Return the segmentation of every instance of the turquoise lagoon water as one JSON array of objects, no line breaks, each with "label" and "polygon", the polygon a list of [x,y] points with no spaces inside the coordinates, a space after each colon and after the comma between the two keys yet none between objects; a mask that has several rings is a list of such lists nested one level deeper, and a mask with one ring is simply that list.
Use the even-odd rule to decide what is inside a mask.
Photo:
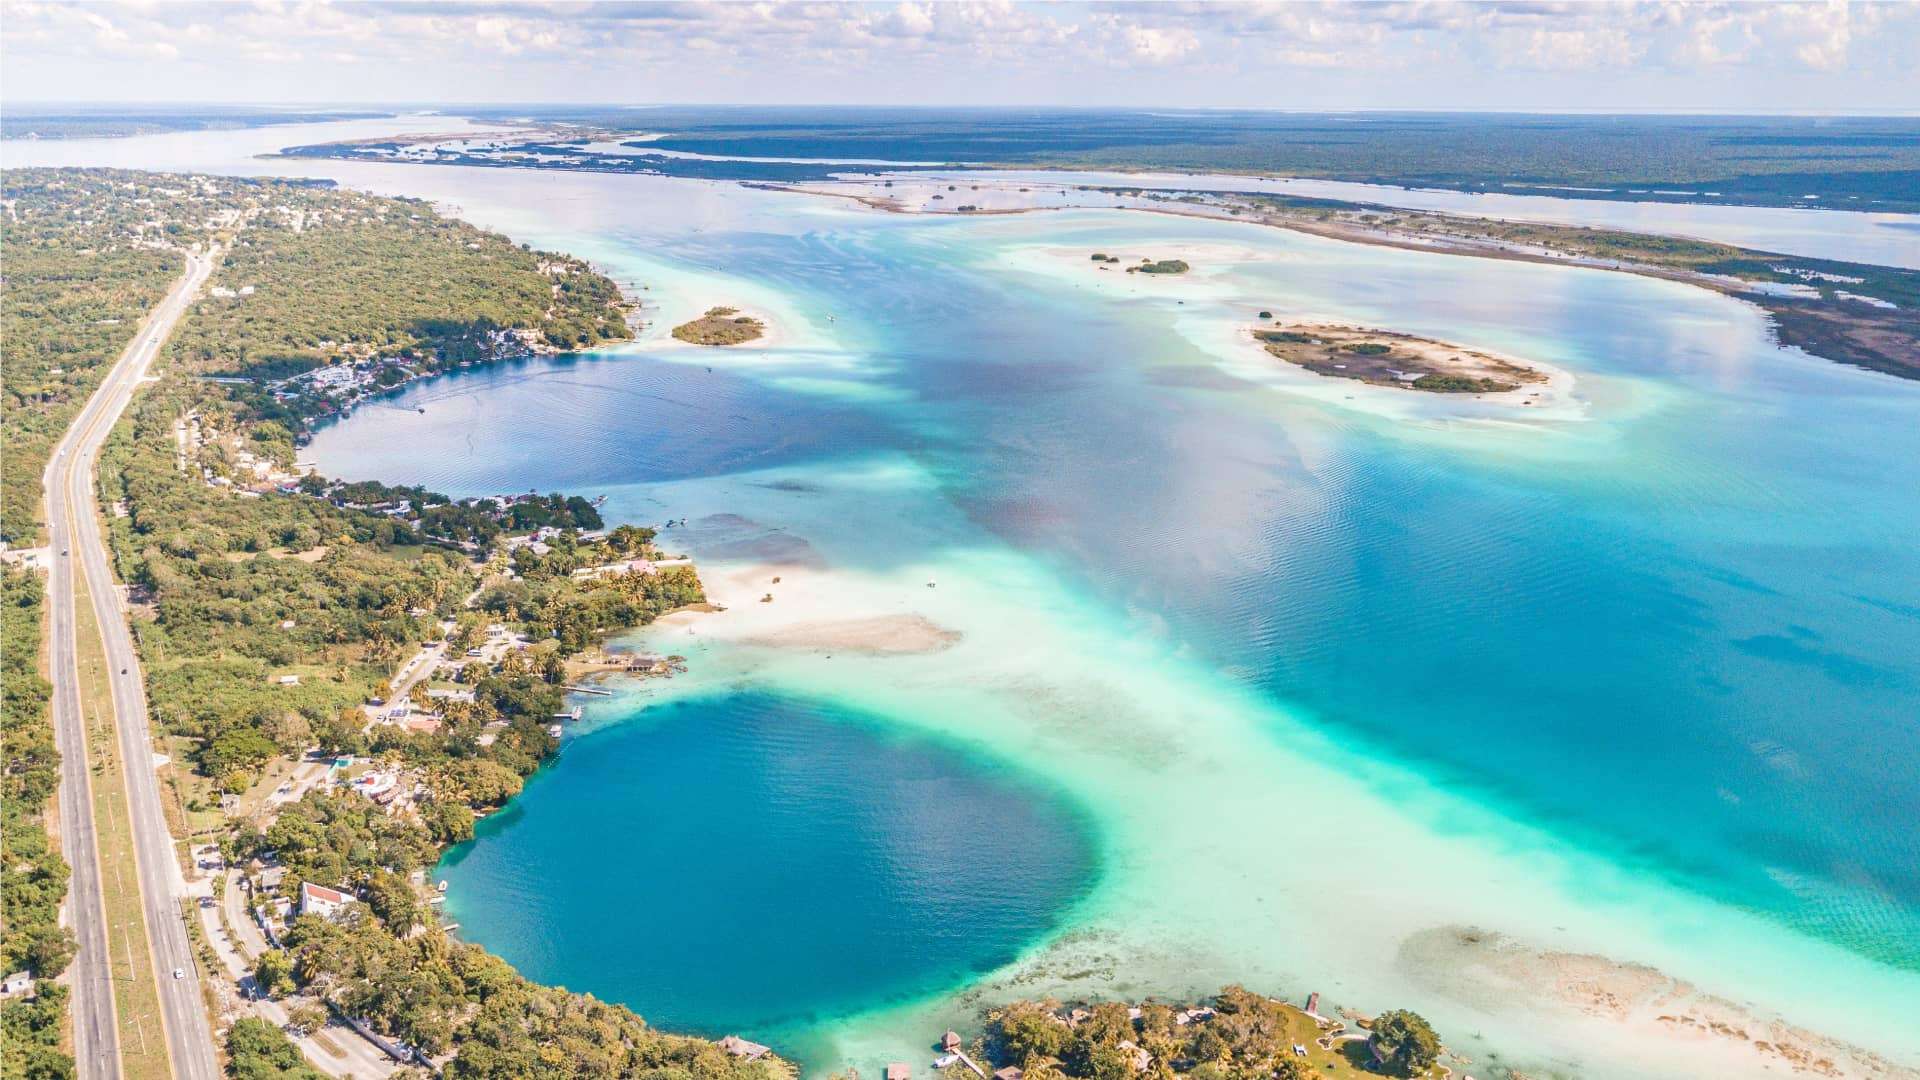
[{"label": "turquoise lagoon water", "polygon": [[[979,998],[949,992],[984,963],[980,994],[1189,992],[1235,979],[1373,1008],[1407,1003],[1436,1017],[1454,1042],[1549,1070],[1602,1076],[1685,1072],[1610,1033],[1420,967],[1411,945],[1435,927],[1478,924],[1536,945],[1652,965],[1723,996],[1912,1060],[1920,1048],[1904,1021],[1920,1003],[1920,731],[1920,494],[1907,467],[1920,449],[1920,387],[1772,348],[1756,311],[1695,289],[1599,273],[1369,249],[1236,225],[1090,211],[972,221],[901,219],[720,185],[431,169],[379,173],[531,241],[579,250],[647,289],[661,326],[712,301],[768,312],[784,337],[769,348],[715,355],[661,344],[461,375],[414,388],[321,434],[312,452],[329,473],[426,483],[461,495],[539,487],[609,493],[613,517],[692,522],[667,534],[718,588],[784,567],[797,593],[642,635],[641,644],[690,656],[688,676],[627,689],[448,873],[466,931],[539,977],[616,996],[643,1013],[778,1037],[819,1067],[905,1057]],[[1092,831],[1062,830],[1039,873],[1021,840],[957,833],[987,873],[974,895],[928,901],[953,949],[912,936],[927,912],[893,911],[904,936],[853,937],[834,963],[796,963],[771,986],[754,982],[766,959],[741,919],[776,921],[794,936],[838,940],[849,912],[808,899],[859,866],[862,904],[911,906],[928,857],[882,844],[890,801],[823,772],[778,773],[780,756],[736,741],[786,723],[741,700],[808,702],[793,730],[819,737],[841,711],[964,747],[945,783],[991,785],[1002,771],[1032,799],[1021,828],[1084,817]],[[1575,374],[1576,401],[1536,415],[1479,403],[1325,392],[1249,356],[1236,329],[1259,307],[1380,324],[1534,357]],[[729,849],[817,871],[806,884],[738,904],[640,903],[610,927],[607,900],[531,900],[605,887],[605,857],[554,857],[556,831],[587,805],[649,862],[696,866]],[[960,636],[941,651],[899,656],[795,644],[770,629],[790,608],[799,620],[914,615]],[[1191,254],[1195,274],[1167,284],[1101,279],[1083,263],[1089,250]],[[751,812],[755,790],[799,775],[860,837],[769,813]],[[712,834],[661,819],[736,800]],[[681,757],[721,765],[701,790],[687,791]],[[706,963],[683,979],[682,947]]]},{"label": "turquoise lagoon water", "polygon": [[[1084,826],[1058,796],[972,762],[950,745],[904,738],[844,709],[743,691],[662,705],[580,737],[504,812],[481,823],[475,841],[450,851],[440,870],[453,884],[447,910],[468,937],[505,946],[527,976],[620,1001],[649,1002],[649,1021],[684,1031],[787,1030],[882,999],[946,989],[1014,960],[1020,947],[1051,929],[1088,884],[1093,867]],[[579,955],[580,933],[556,933],[554,927],[595,928],[592,961]]]}]

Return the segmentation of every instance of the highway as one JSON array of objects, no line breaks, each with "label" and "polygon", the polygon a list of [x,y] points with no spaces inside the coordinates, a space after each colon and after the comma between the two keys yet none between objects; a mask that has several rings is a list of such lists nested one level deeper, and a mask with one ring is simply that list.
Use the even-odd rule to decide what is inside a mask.
[{"label": "highway", "polygon": [[51,570],[47,593],[52,622],[53,716],[62,763],[59,801],[63,850],[72,868],[68,906],[79,947],[71,975],[76,1064],[83,1080],[121,1076],[97,843],[80,690],[76,580],[84,581],[103,640],[136,851],[142,900],[173,1076],[190,1080],[218,1080],[211,1030],[180,904],[185,886],[162,809],[142,675],[119,589],[112,574],[93,479],[99,450],[140,384],[166,338],[211,272],[215,255],[188,254],[185,273],[156,308],[57,445],[45,473]]}]

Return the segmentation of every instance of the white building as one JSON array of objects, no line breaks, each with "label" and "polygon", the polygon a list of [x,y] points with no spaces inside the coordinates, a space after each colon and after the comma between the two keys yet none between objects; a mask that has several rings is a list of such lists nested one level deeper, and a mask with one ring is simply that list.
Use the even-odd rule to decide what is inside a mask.
[{"label": "white building", "polygon": [[299,914],[304,915],[315,915],[330,919],[345,905],[354,901],[354,897],[344,892],[303,881],[299,899]]}]

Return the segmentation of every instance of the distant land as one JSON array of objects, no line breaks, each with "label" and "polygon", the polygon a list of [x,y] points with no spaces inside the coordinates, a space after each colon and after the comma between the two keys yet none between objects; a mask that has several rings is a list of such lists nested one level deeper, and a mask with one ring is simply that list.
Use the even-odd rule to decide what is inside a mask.
[{"label": "distant land", "polygon": [[10,104],[0,119],[0,138],[90,138],[123,137],[179,131],[218,130],[289,124],[377,118],[392,115],[391,111],[345,109],[317,111],[273,107],[204,105],[150,106],[127,104]]},{"label": "distant land", "polygon": [[[1120,110],[1044,108],[923,108],[824,106],[633,106],[516,104],[436,107],[450,117],[527,130],[528,150],[561,158],[593,156],[574,141],[622,147],[621,169],[687,177],[779,181],[825,179],[856,161],[916,165],[1247,173],[1454,190],[1598,199],[1920,212],[1920,117],[1516,114],[1396,112],[1297,113],[1243,110]],[[289,110],[250,106],[33,105],[11,108],[0,124],[4,137],[95,137],[371,117],[428,108],[415,104],[368,109]],[[335,146],[295,149],[299,156],[346,156]],[[606,170],[604,161],[553,161],[556,167]]]},{"label": "distant land", "polygon": [[851,159],[1021,167],[1241,172],[1476,191],[1549,194],[1559,197],[1920,211],[1920,119],[1908,117],[1553,115],[1388,112],[1292,113],[1263,111],[743,107],[668,107],[640,110],[602,107],[463,108],[458,114],[494,122],[518,119],[615,131],[665,133],[648,144],[655,151],[762,158]]}]

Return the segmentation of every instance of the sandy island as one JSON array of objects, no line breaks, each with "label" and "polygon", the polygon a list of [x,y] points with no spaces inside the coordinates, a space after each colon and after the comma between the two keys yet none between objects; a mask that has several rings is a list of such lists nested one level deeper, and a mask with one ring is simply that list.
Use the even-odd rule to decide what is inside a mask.
[{"label": "sandy island", "polygon": [[1252,333],[1270,355],[1322,375],[1433,393],[1499,394],[1550,381],[1547,373],[1519,361],[1427,338],[1391,331],[1329,324],[1287,323],[1257,326]]},{"label": "sandy island", "polygon": [[711,346],[731,346],[758,340],[765,336],[766,326],[763,320],[729,306],[715,306],[707,309],[703,315],[673,328],[672,335],[675,339],[692,344]]},{"label": "sandy island", "polygon": [[1399,949],[1399,966],[1412,982],[1445,996],[1482,1007],[1530,1008],[1545,1012],[1574,1012],[1593,1022],[1619,1025],[1618,1039],[1643,1046],[1676,1067],[1704,1076],[1746,1075],[1759,1071],[1830,1077],[1914,1078],[1920,1074],[1864,1049],[1710,995],[1655,968],[1598,955],[1538,948],[1491,930],[1448,925],[1411,935]]}]

